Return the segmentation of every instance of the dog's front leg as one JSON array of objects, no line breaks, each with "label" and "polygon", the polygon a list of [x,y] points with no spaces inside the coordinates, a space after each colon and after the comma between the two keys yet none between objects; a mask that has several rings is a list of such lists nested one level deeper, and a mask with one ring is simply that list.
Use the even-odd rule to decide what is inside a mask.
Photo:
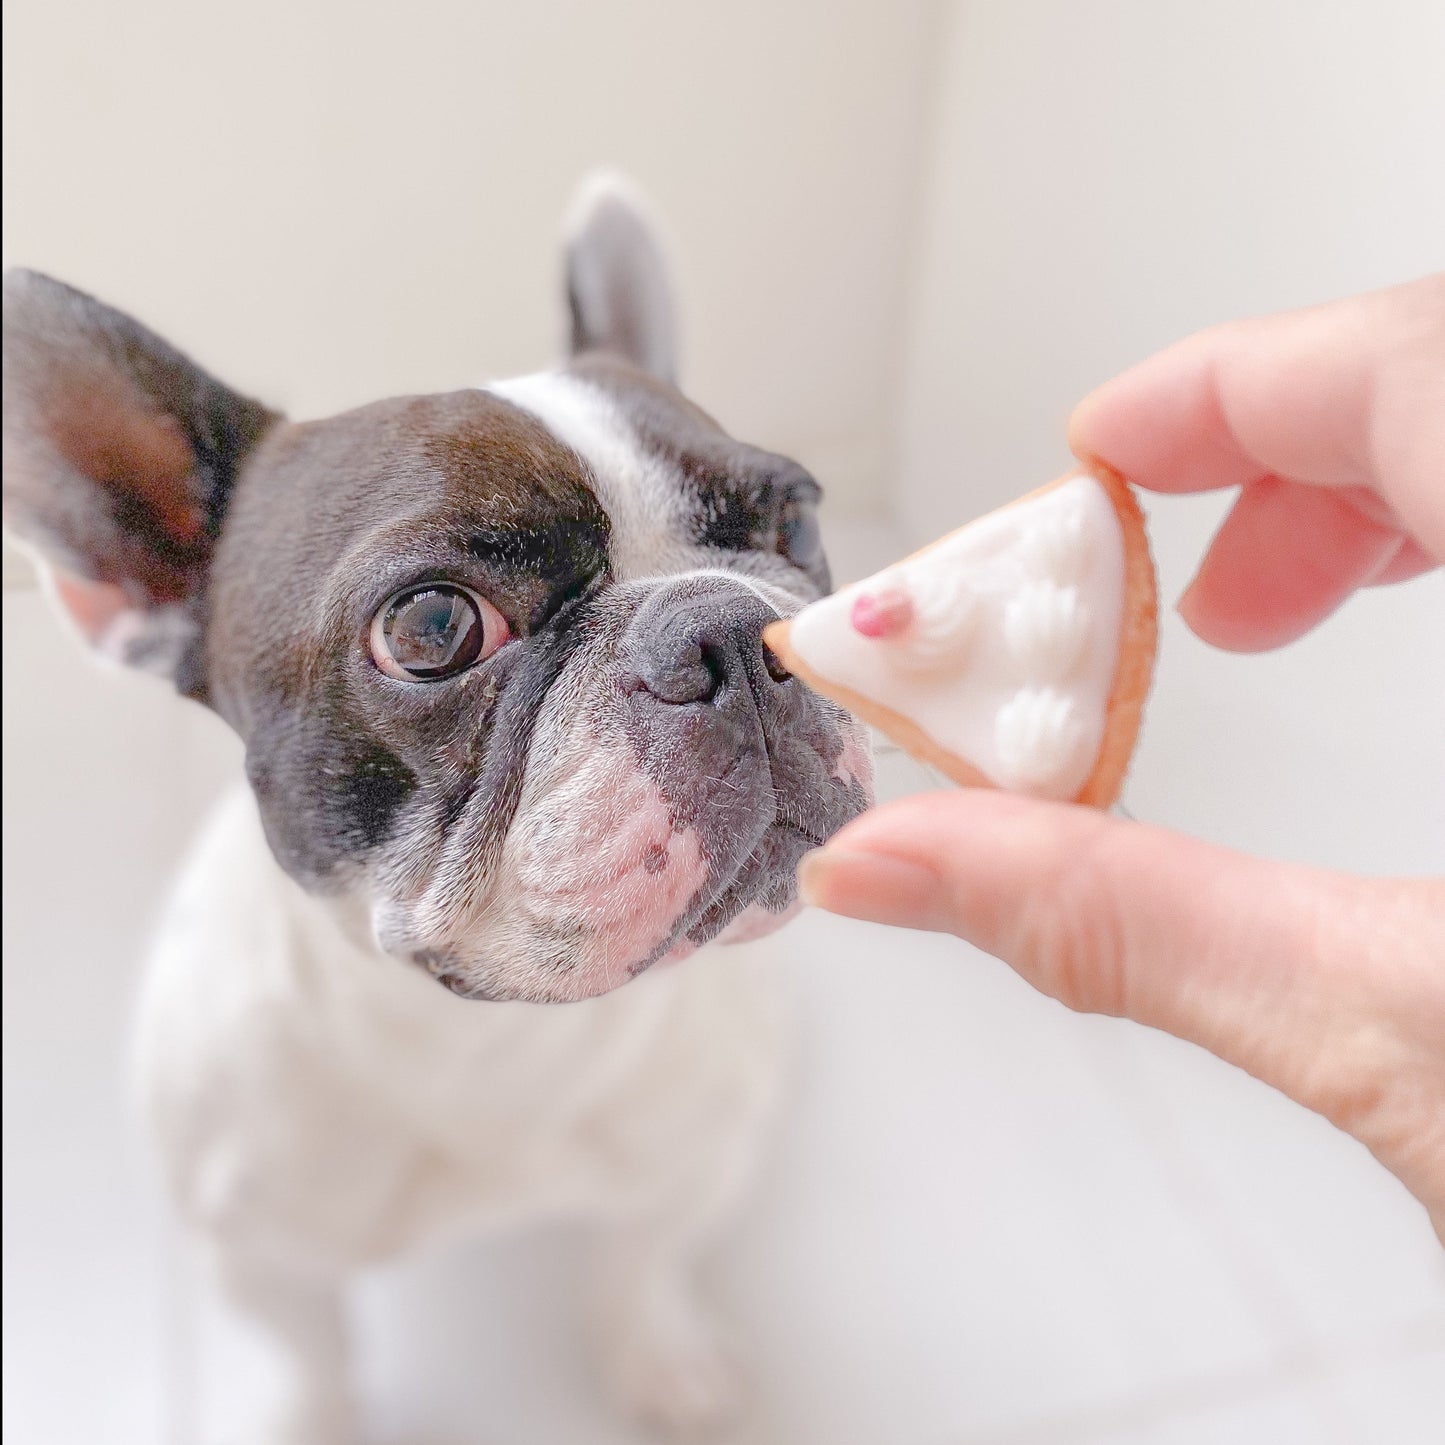
[{"label": "dog's front leg", "polygon": [[616,1222],[599,1238],[597,1312],[599,1353],[606,1386],[619,1407],[649,1425],[676,1436],[696,1437],[730,1421],[742,1404],[743,1380],[696,1278],[703,1258],[732,1217],[756,1162],[761,1095],[705,1139],[707,1143],[647,1209]]},{"label": "dog's front leg", "polygon": [[694,1276],[702,1238],[661,1232],[655,1223],[619,1229],[604,1242],[600,1261],[597,1323],[601,1365],[608,1392],[621,1409],[648,1425],[673,1435],[692,1436],[727,1422],[739,1404],[741,1380],[733,1360],[721,1340],[712,1314],[699,1296]]},{"label": "dog's front leg", "polygon": [[268,1445],[353,1445],[357,1433],[349,1373],[348,1344],[339,1282],[334,1275],[312,1272],[252,1249],[223,1246],[214,1255],[220,1284],[229,1302],[258,1330],[276,1363],[281,1395],[274,1403],[269,1401],[261,1439]]}]

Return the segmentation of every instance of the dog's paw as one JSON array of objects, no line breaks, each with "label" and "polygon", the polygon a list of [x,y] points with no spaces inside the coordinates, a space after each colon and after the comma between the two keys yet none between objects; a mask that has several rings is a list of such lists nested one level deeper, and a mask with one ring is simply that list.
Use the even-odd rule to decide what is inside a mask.
[{"label": "dog's paw", "polygon": [[669,1310],[667,1320],[631,1321],[603,1340],[603,1365],[607,1390],[620,1410],[655,1430],[677,1438],[694,1439],[714,1433],[737,1417],[743,1397],[741,1374],[730,1355],[703,1320],[693,1314]]}]

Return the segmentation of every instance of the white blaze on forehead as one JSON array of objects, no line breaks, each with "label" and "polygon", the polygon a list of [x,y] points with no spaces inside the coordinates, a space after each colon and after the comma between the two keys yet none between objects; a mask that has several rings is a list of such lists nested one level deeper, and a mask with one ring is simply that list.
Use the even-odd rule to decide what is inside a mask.
[{"label": "white blaze on forehead", "polygon": [[587,463],[593,476],[596,493],[612,524],[610,553],[614,577],[624,582],[697,563],[688,542],[684,503],[676,474],[665,460],[645,450],[617,402],[600,389],[574,376],[555,373],[539,373],[489,385],[486,390],[532,414]]}]

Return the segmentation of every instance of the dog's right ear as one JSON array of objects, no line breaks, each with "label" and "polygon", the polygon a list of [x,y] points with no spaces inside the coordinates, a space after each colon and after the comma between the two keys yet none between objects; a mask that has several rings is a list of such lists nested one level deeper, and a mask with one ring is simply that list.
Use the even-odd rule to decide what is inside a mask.
[{"label": "dog's right ear", "polygon": [[571,323],[571,354],[599,350],[617,355],[669,383],[676,383],[676,333],[669,271],[650,208],[630,182],[613,172],[596,172],[582,183],[573,202],[566,230],[566,280]]},{"label": "dog's right ear", "polygon": [[5,276],[3,308],[4,509],[6,525],[35,552],[66,612],[96,649],[118,660],[165,673],[188,695],[205,696],[198,646],[211,555],[239,465],[279,416],[228,389],[139,323],[78,291],[38,273],[14,270]]}]

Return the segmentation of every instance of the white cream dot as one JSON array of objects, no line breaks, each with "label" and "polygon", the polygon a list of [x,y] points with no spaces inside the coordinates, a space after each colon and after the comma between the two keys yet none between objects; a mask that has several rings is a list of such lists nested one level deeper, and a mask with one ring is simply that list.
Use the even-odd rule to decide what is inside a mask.
[{"label": "white cream dot", "polygon": [[1020,689],[998,712],[995,722],[995,746],[1005,786],[1029,789],[1041,787],[1067,771],[1074,763],[1083,739],[1083,727],[1073,700],[1049,687]]},{"label": "white cream dot", "polygon": [[1007,602],[1003,621],[1005,640],[1024,676],[1034,683],[1058,682],[1068,677],[1082,653],[1090,619],[1090,610],[1083,602],[1076,586],[1061,586],[1050,580],[1032,580]]}]

